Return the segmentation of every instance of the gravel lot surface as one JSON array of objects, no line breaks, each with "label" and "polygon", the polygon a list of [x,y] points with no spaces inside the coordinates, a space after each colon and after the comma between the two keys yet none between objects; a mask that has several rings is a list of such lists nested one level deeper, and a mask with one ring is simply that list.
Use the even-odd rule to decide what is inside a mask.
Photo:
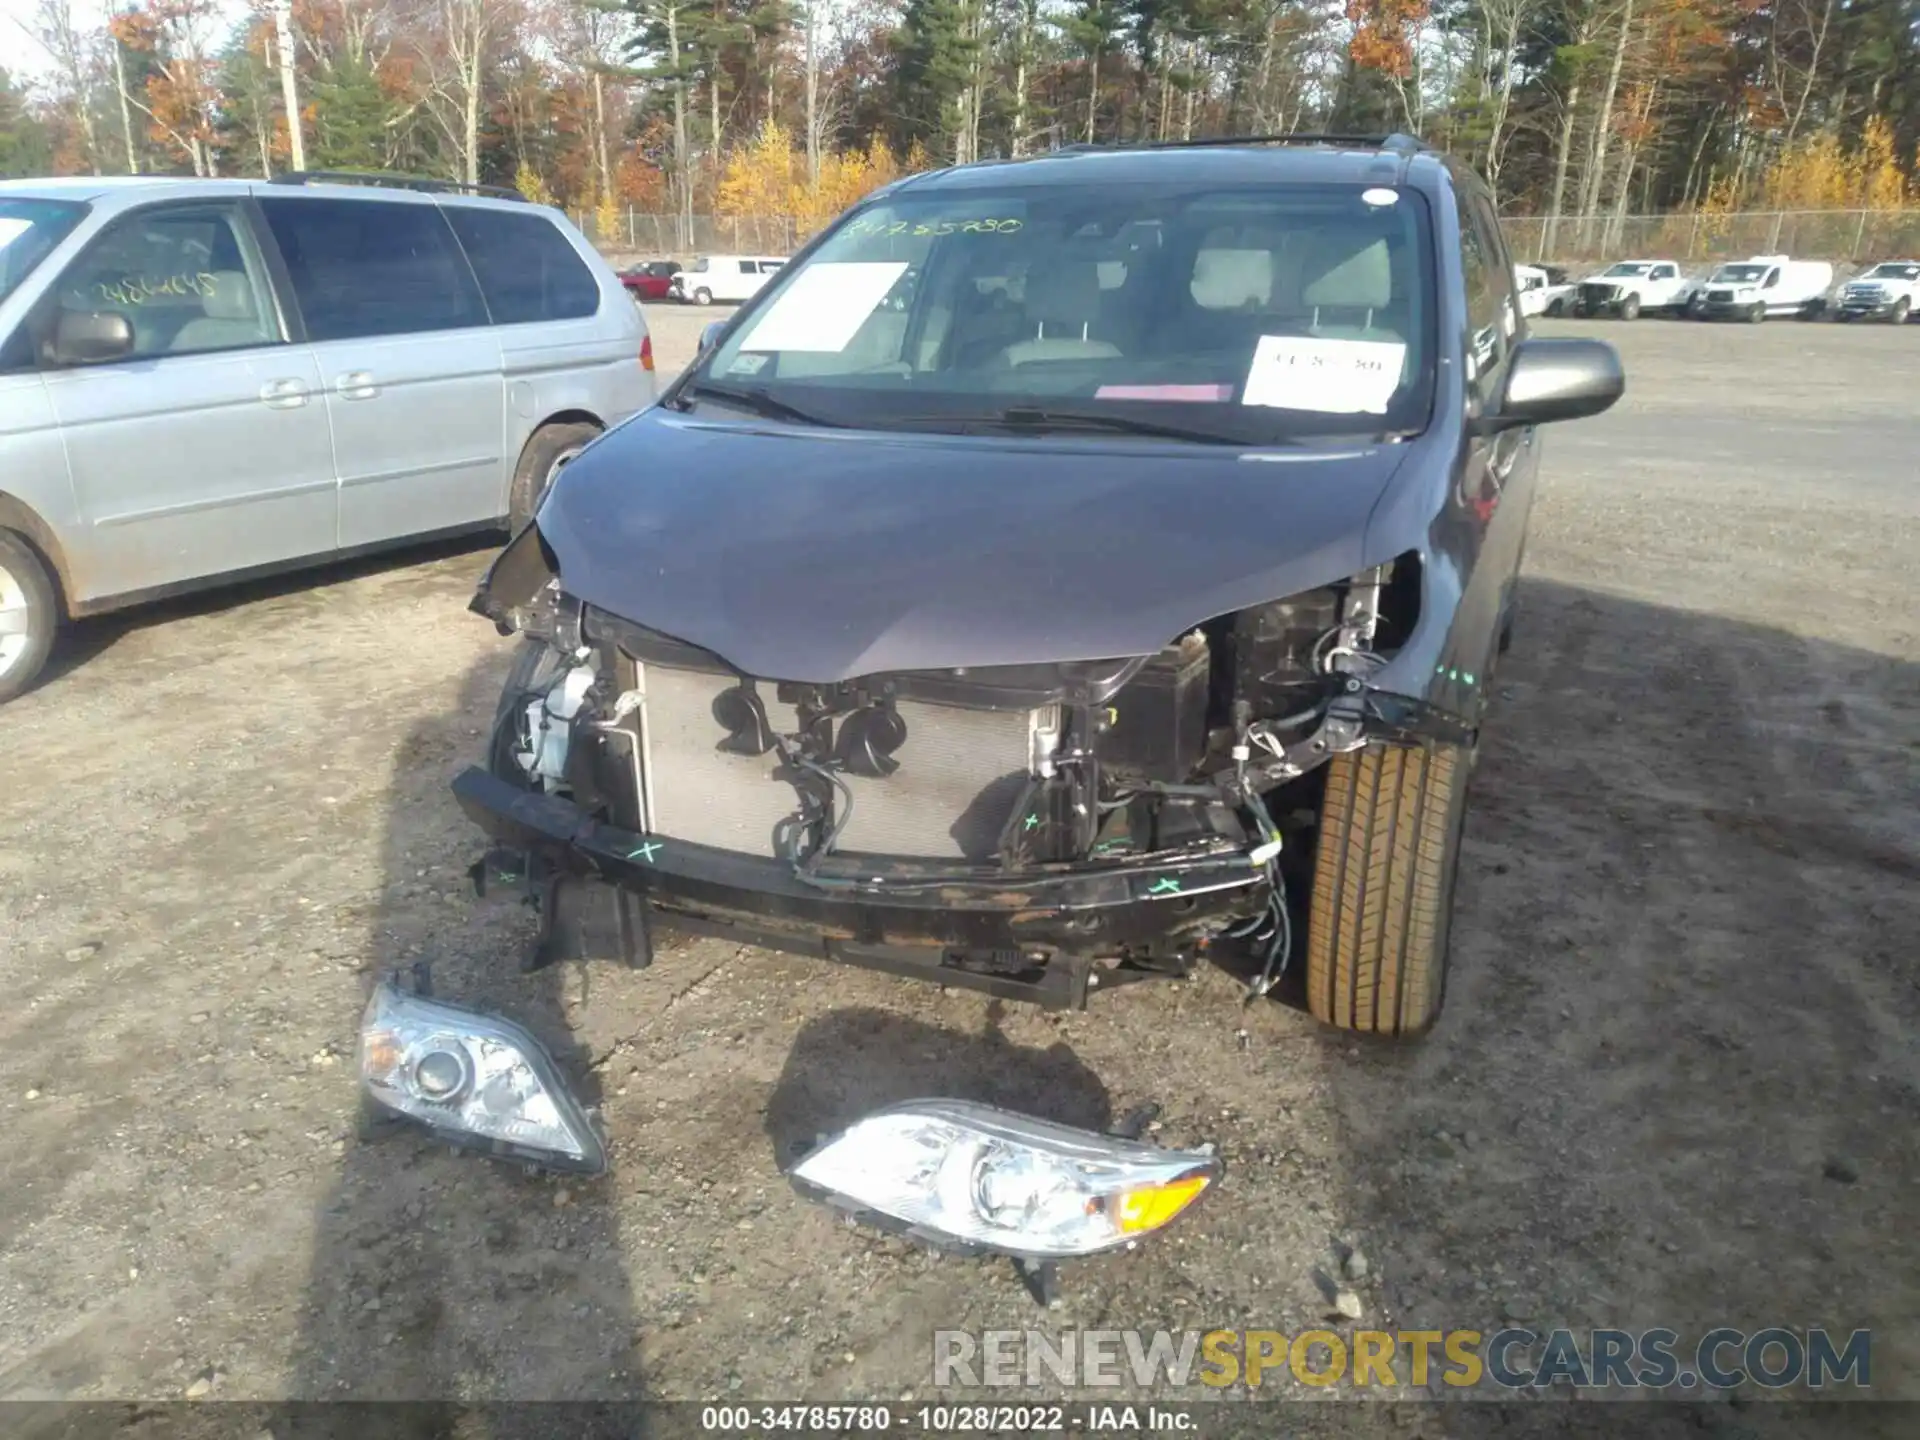
[{"label": "gravel lot surface", "polygon": [[[463,609],[491,548],[437,549],[82,625],[43,685],[0,715],[0,955],[10,992],[0,1037],[0,1397],[926,1398],[934,1328],[1310,1327],[1349,1247],[1365,1254],[1365,1326],[1464,1326],[1873,1327],[1875,1392],[1920,1399],[1920,804],[1920,609],[1913,580],[1920,537],[1920,326],[1548,324],[1620,344],[1631,393],[1611,415],[1549,434],[1518,628],[1475,784],[1446,1018],[1427,1043],[1399,1047],[1341,1039],[1277,1004],[1243,1010],[1226,975],[1124,990],[1068,1017],[704,940],[674,939],[651,972],[516,972],[532,918],[507,902],[475,903],[463,872],[480,848],[445,787],[478,748],[512,645]],[[1219,1142],[1231,1168],[1220,1191],[1154,1244],[1067,1270],[1061,1307],[1037,1311],[1003,1262],[946,1260],[844,1227],[791,1194],[776,1169],[791,1143],[884,1100],[933,1091],[970,1094],[1092,1125],[1158,1100],[1166,1143]],[[603,1181],[562,1184],[402,1139],[356,1141],[353,1037],[370,978],[408,957],[431,957],[440,993],[508,1008],[550,1039],[605,1108],[614,1166]],[[650,311],[663,366],[685,363],[708,312]],[[1712,1405],[1686,1424],[1754,1427],[1759,1407]]]}]

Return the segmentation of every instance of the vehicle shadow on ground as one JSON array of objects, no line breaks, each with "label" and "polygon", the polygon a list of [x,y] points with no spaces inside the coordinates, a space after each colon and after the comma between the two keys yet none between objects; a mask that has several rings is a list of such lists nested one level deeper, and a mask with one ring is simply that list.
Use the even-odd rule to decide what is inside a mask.
[{"label": "vehicle shadow on ground", "polygon": [[497,536],[482,534],[429,542],[320,566],[286,572],[234,585],[221,586],[70,622],[57,636],[53,650],[32,689],[45,690],[88,664],[137,631],[191,617],[210,615],[283,598],[321,603],[327,587],[378,574],[429,565],[499,545]]},{"label": "vehicle shadow on ground", "polygon": [[[1324,1033],[1346,1224],[1325,1236],[1334,1266],[1349,1245],[1363,1249],[1368,1314],[1408,1328],[1673,1328],[1688,1346],[1713,1327],[1826,1326],[1841,1344],[1857,1326],[1875,1329],[1874,1393],[1912,1395],[1920,1239],[1894,1218],[1920,1181],[1920,1080],[1910,1039],[1920,1027],[1920,815],[1913,803],[1913,716],[1920,707],[1920,667],[1703,612],[1661,607],[1529,577],[1521,582],[1517,644],[1493,679],[1495,698],[1473,783],[1457,897],[1446,1014],[1424,1042],[1359,1044]],[[1676,1420],[1685,1433],[1745,1414],[1723,1404]]]},{"label": "vehicle shadow on ground", "polygon": [[[320,1213],[289,1388],[300,1399],[485,1402],[551,1400],[626,1402],[642,1397],[631,1286],[623,1262],[612,1184],[541,1176],[491,1159],[458,1155],[412,1126],[387,1126],[347,1144],[338,1178]],[[386,891],[370,930],[362,996],[382,973],[428,962],[435,994],[451,1002],[510,1015],[545,1042],[583,1104],[598,1107],[597,1077],[569,1025],[565,997],[578,976],[559,966],[528,975],[519,968],[537,932],[532,910],[511,896],[476,900],[456,878],[481,849],[480,832],[448,824],[450,777],[483,753],[474,734],[493,714],[510,655],[505,650],[469,674],[455,709],[415,728],[398,751],[391,781],[385,854]],[[359,1412],[377,1435],[507,1437],[644,1433],[638,1420],[517,1404],[456,1417],[430,1407]]]},{"label": "vehicle shadow on ground", "polygon": [[869,1113],[904,1102],[937,1097],[972,1101],[1016,1110],[1080,1128],[1104,1132],[1113,1121],[1108,1091],[1097,1075],[1061,1040],[1045,1048],[1023,1046],[1007,1038],[1001,1027],[1006,1005],[998,1000],[987,1003],[985,1030],[977,1035],[946,1030],[882,1010],[867,1008],[833,1011],[806,1024],[797,1035],[765,1109],[765,1125],[774,1164],[783,1169],[817,1143]]}]

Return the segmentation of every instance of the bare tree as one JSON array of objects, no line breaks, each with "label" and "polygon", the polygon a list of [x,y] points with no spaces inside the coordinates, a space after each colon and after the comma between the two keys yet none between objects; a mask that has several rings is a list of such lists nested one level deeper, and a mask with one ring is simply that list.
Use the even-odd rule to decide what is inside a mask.
[{"label": "bare tree", "polygon": [[298,98],[296,71],[296,55],[291,0],[275,0],[273,7],[274,36],[280,83],[288,128],[291,160],[294,170],[306,170],[303,121]]},{"label": "bare tree", "polygon": [[92,104],[94,66],[91,39],[76,26],[71,0],[39,0],[31,21],[20,20],[16,22],[25,33],[47,51],[58,67],[59,103],[71,112],[83,137],[87,161],[94,175],[102,173],[99,144]]},{"label": "bare tree", "polygon": [[427,78],[428,110],[456,152],[460,179],[471,185],[479,182],[480,124],[488,66],[499,39],[513,27],[508,0],[430,0],[417,16],[416,47]]}]

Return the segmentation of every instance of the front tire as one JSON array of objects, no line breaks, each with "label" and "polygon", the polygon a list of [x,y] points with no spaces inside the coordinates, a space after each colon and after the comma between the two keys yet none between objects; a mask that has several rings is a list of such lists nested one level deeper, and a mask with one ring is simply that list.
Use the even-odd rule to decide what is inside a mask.
[{"label": "front tire", "polygon": [[601,433],[598,426],[584,422],[551,424],[541,427],[528,441],[516,470],[509,500],[509,522],[512,533],[517,535],[531,520],[561,468]]},{"label": "front tire", "polygon": [[1766,307],[1764,302],[1755,302],[1746,313],[1746,320],[1751,324],[1759,324],[1765,321],[1766,315]]},{"label": "front tire", "polygon": [[31,546],[13,532],[0,531],[0,705],[23,693],[40,672],[50,654],[59,619],[55,588],[47,569]]},{"label": "front tire", "polygon": [[703,307],[712,305],[714,298],[711,291],[705,288],[695,289],[693,296],[693,303]]},{"label": "front tire", "polygon": [[1305,982],[1309,1009],[1319,1021],[1339,1029],[1414,1036],[1432,1027],[1443,1004],[1454,888],[1463,831],[1470,751],[1452,746],[1411,747],[1378,745],[1334,757],[1327,767],[1309,917]]},{"label": "front tire", "polygon": [[1901,297],[1894,304],[1889,314],[1889,324],[1900,325],[1906,322],[1911,308],[1911,303],[1907,297]]},{"label": "front tire", "polygon": [[1623,321],[1631,321],[1637,319],[1641,312],[1641,301],[1638,295],[1630,294],[1621,303],[1619,311],[1620,317]]}]

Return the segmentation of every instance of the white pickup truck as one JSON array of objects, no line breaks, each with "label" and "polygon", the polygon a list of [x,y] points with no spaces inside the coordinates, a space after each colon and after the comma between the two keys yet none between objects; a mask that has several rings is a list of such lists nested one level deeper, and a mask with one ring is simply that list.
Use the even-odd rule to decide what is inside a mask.
[{"label": "white pickup truck", "polygon": [[1842,287],[1837,298],[1835,317],[1844,322],[1867,317],[1883,317],[1894,324],[1903,323],[1913,311],[1920,310],[1920,260],[1881,261]]},{"label": "white pickup truck", "polygon": [[1695,284],[1683,274],[1679,263],[1671,260],[1630,260],[1617,263],[1579,283],[1575,313],[1586,316],[1615,315],[1627,321],[1649,312],[1678,312],[1685,309]]},{"label": "white pickup truck", "polygon": [[1519,290],[1519,301],[1522,314],[1527,317],[1542,316],[1557,317],[1572,310],[1578,287],[1568,279],[1566,270],[1562,267],[1515,264],[1514,271]]},{"label": "white pickup truck", "polygon": [[1758,323],[1771,315],[1815,316],[1824,308],[1826,293],[1833,283],[1833,265],[1823,261],[1795,261],[1781,254],[1722,264],[1703,283],[1690,312],[1698,318],[1732,317]]}]

